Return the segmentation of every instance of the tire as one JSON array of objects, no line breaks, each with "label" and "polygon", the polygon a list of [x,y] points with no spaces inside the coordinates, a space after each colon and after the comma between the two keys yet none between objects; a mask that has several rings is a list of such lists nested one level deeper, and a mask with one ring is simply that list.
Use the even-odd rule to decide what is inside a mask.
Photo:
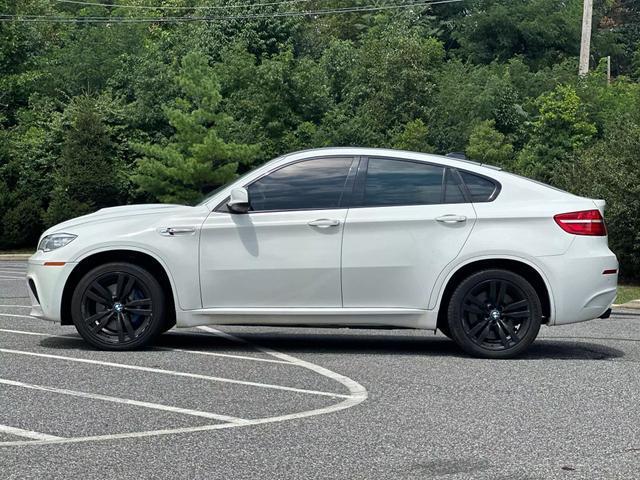
[{"label": "tire", "polygon": [[449,330],[452,338],[464,351],[473,356],[493,359],[512,358],[524,352],[537,337],[542,320],[542,306],[536,291],[526,279],[519,275],[510,271],[497,269],[479,271],[469,276],[460,283],[452,295],[447,312]]},{"label": "tire", "polygon": [[119,262],[105,264],[97,267],[85,274],[74,289],[71,301],[71,312],[72,320],[79,334],[91,345],[102,350],[131,350],[149,345],[166,328],[165,315],[165,295],[161,286],[154,276],[142,267],[129,263]]}]

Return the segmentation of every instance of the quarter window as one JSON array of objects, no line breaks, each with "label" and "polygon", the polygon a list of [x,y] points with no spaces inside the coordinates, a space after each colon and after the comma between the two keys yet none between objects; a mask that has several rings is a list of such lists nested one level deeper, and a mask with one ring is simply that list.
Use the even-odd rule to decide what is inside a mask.
[{"label": "quarter window", "polygon": [[426,204],[441,204],[444,167],[408,161],[378,158],[369,158],[364,194],[363,206],[421,205]]},{"label": "quarter window", "polygon": [[487,178],[461,171],[460,173],[465,184],[470,193],[472,202],[485,202],[493,200],[497,191],[497,185]]},{"label": "quarter window", "polygon": [[294,210],[309,209],[328,209],[339,208],[353,159],[349,157],[342,158],[328,158],[308,160],[291,164],[277,170],[257,180],[247,187],[252,211]]}]

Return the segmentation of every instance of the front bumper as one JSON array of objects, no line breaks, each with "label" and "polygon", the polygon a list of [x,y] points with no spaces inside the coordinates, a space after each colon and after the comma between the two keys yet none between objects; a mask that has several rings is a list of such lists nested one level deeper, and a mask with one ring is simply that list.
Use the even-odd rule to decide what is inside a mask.
[{"label": "front bumper", "polygon": [[64,263],[64,265],[54,265],[56,266],[45,265],[45,261],[40,256],[40,251],[29,259],[27,273],[27,285],[32,308],[30,314],[32,316],[58,322],[61,322],[61,307],[63,290],[67,280],[77,263]]}]

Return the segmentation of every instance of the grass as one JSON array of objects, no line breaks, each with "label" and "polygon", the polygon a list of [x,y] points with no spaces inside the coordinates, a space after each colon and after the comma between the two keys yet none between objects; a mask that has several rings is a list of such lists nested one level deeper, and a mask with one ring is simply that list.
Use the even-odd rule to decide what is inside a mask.
[{"label": "grass", "polygon": [[640,299],[640,286],[624,285],[619,285],[617,297],[615,301],[616,304],[621,304],[626,303],[632,300]]}]

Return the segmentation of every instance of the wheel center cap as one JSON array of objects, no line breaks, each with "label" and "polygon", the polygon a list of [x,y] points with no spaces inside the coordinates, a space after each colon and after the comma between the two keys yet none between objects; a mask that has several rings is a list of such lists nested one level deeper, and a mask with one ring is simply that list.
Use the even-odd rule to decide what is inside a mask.
[{"label": "wheel center cap", "polygon": [[124,307],[121,303],[117,302],[116,302],[113,307],[115,311],[119,313],[123,311]]},{"label": "wheel center cap", "polygon": [[491,319],[496,320],[500,319],[501,317],[501,312],[495,309],[489,313]]}]

